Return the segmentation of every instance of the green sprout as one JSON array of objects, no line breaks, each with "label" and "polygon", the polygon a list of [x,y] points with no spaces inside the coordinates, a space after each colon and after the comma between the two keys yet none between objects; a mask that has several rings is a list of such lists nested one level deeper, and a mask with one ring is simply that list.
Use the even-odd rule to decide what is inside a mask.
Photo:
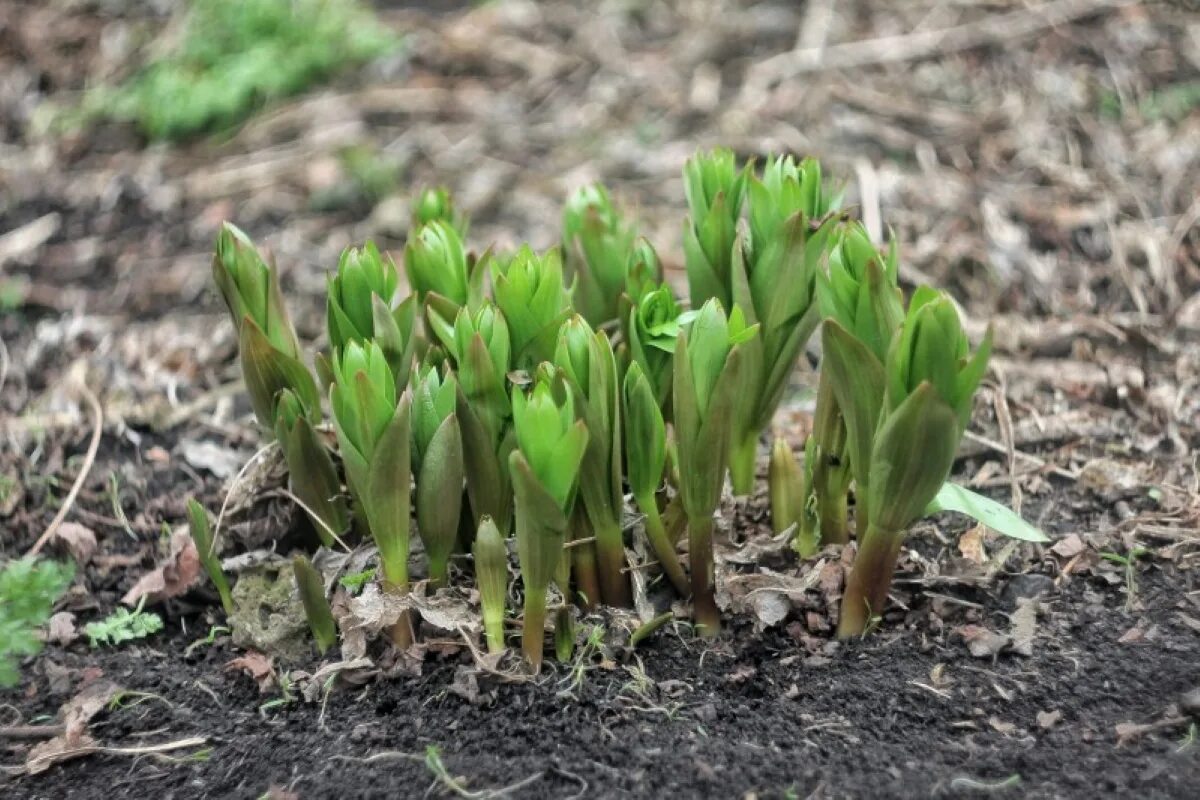
[{"label": "green sprout", "polygon": [[737,171],[734,153],[726,149],[715,149],[708,153],[698,154],[688,161],[684,169],[684,186],[689,212],[684,228],[684,253],[692,307],[698,308],[711,298],[716,298],[724,309],[732,305],[731,278],[734,246],[738,223],[746,194],[746,185],[749,167]]},{"label": "green sprout", "polygon": [[728,319],[718,300],[714,299],[706,303],[688,328],[680,332],[674,362],[674,422],[677,440],[677,458],[680,475],[680,496],[687,519],[692,596],[696,623],[702,635],[715,636],[719,631],[720,619],[715,599],[712,539],[714,513],[718,505],[728,463],[730,440],[729,417],[735,402],[734,396],[740,377],[742,345],[757,336],[757,326],[747,326],[740,308],[735,306]]},{"label": "green sprout", "polygon": [[639,365],[652,390],[658,406],[665,414],[669,413],[672,382],[672,361],[680,326],[690,320],[693,314],[683,312],[668,285],[664,284],[648,289],[632,304],[625,322],[624,337],[628,347],[629,359]]},{"label": "green sprout", "polygon": [[566,273],[573,278],[571,290],[574,308],[592,325],[598,327],[617,318],[620,297],[629,285],[628,270],[653,268],[645,258],[634,259],[635,230],[614,206],[605,187],[598,183],[582,187],[569,197],[563,215],[563,247]]},{"label": "green sprout", "polygon": [[445,348],[457,370],[459,390],[456,412],[462,436],[465,477],[468,497],[476,528],[485,516],[491,517],[504,536],[511,530],[513,500],[508,468],[508,455],[515,445],[511,428],[512,407],[507,388],[507,375],[511,367],[511,351],[509,329],[503,314],[489,301],[484,301],[475,312],[465,308],[459,310],[452,327],[437,315],[430,315],[434,332]]},{"label": "green sprout", "polygon": [[[352,341],[341,354],[334,354],[334,384],[329,393],[337,437],[352,495],[363,510],[371,534],[379,550],[386,589],[398,593],[407,593],[411,498],[410,417],[411,399],[407,391],[398,398],[394,377],[378,344],[372,341],[364,345]],[[407,619],[402,619],[393,630],[393,639],[404,648],[412,641]]]},{"label": "green sprout", "polygon": [[556,248],[539,257],[527,246],[523,246],[509,261],[494,261],[492,271],[494,300],[507,321],[511,338],[514,367],[530,370],[542,362],[552,361],[559,328],[571,313],[568,294],[564,291],[561,258]]},{"label": "green sprout", "polygon": [[513,415],[518,447],[510,456],[510,466],[515,494],[517,548],[525,593],[522,644],[524,655],[535,671],[539,669],[543,655],[547,587],[565,560],[564,547],[579,474],[589,436],[585,423],[576,418],[573,398],[561,373],[548,366],[539,369],[533,389],[527,394],[519,389],[513,395]]},{"label": "green sprout", "polygon": [[[834,321],[826,321],[826,341],[835,345],[826,355],[838,369],[831,371],[834,393],[845,414],[847,438],[857,486],[859,547],[846,587],[838,633],[843,638],[862,634],[873,610],[878,615],[885,606],[896,562],[908,527],[925,513],[947,478],[971,411],[973,396],[984,375],[991,346],[991,330],[972,357],[955,308],[948,296],[923,286],[915,292],[899,334],[894,337],[881,375],[874,360],[847,360],[847,353],[869,354],[867,346]],[[866,430],[859,427],[870,415],[858,413],[861,407],[875,405],[871,399],[883,387],[877,422]]]},{"label": "green sprout", "polygon": [[417,229],[436,221],[440,221],[450,226],[465,240],[469,223],[467,218],[457,208],[449,191],[444,187],[424,188],[417,197],[413,205],[412,218],[412,228]]},{"label": "green sprout", "polygon": [[490,517],[485,516],[479,526],[473,550],[476,578],[480,599],[484,627],[489,653],[503,652],[505,648],[505,633],[504,628],[508,583],[508,550],[498,528]]},{"label": "green sprout", "polygon": [[336,626],[329,602],[326,597],[323,578],[305,555],[296,555],[293,559],[293,573],[309,625],[317,645],[319,653],[323,656],[327,650],[335,644],[337,639]]},{"label": "green sprout", "polygon": [[625,426],[626,461],[628,482],[636,505],[644,516],[644,526],[647,538],[663,571],[681,597],[688,597],[691,590],[672,541],[667,532],[658,508],[656,493],[663,479],[667,455],[666,426],[654,392],[639,363],[635,360],[626,372],[622,395]]},{"label": "green sprout", "polygon": [[[577,538],[595,537],[595,558],[601,598],[608,605],[627,608],[631,603],[631,588],[624,572],[625,556],[621,519],[622,502],[620,397],[615,357],[608,337],[602,332],[594,332],[582,316],[574,315],[560,328],[554,363],[562,370],[574,395],[574,405],[588,429],[588,444],[580,474],[579,493],[589,531],[583,531]],[[574,548],[576,556],[586,553],[589,547],[583,544]]]},{"label": "green sprout", "polygon": [[417,302],[411,296],[397,303],[399,281],[398,270],[390,257],[384,258],[373,243],[368,242],[362,249],[348,248],[342,253],[336,273],[328,277],[327,306],[327,330],[332,351],[339,354],[350,342],[364,343],[373,339],[379,345],[395,378],[398,390],[402,390],[408,383],[415,343],[414,331]]},{"label": "green sprout", "polygon": [[[904,316],[902,296],[897,286],[898,258],[895,240],[886,255],[878,251],[871,243],[865,228],[858,223],[841,227],[836,231],[830,253],[828,274],[818,273],[817,295],[822,317],[835,322],[863,346],[853,348],[856,358],[874,373],[877,365],[880,372],[892,339]],[[812,436],[807,447],[804,471],[806,502],[816,511],[801,517],[796,542],[802,555],[811,555],[816,544],[845,543],[848,539],[846,495],[853,475],[845,420],[833,389],[832,370],[821,369]],[[855,407],[862,407],[861,397]]]},{"label": "green sprout", "polygon": [[[801,469],[791,448],[783,437],[776,437],[772,446],[768,469],[768,493],[773,531],[778,534],[795,525],[799,525],[805,513],[805,499]],[[806,463],[810,455],[806,450]],[[811,435],[808,441],[813,442]]]},{"label": "green sprout", "polygon": [[797,359],[821,318],[815,296],[817,278],[834,222],[826,217],[837,199],[824,190],[819,163],[809,158],[797,164],[791,157],[769,159],[761,177],[749,176],[749,239],[742,233],[734,247],[728,289],[731,302],[744,310],[748,324],[759,324],[760,334],[745,346],[742,379],[744,385],[733,412],[730,472],[735,495],[748,495],[753,487],[759,437],[769,425],[779,405]]},{"label": "green sprout", "polygon": [[457,539],[463,497],[464,475],[463,439],[456,412],[458,385],[452,372],[442,378],[437,368],[426,368],[417,378],[413,388],[411,465],[416,482],[415,504],[418,529],[428,560],[430,581],[436,588],[448,583],[448,563]]},{"label": "green sprout", "polygon": [[423,306],[430,305],[451,317],[462,307],[468,304],[470,288],[469,263],[465,246],[459,231],[447,221],[439,218],[422,226],[411,234],[405,248],[405,268],[410,283]]},{"label": "green sprout", "polygon": [[276,396],[281,390],[290,389],[296,396],[310,420],[316,422],[320,414],[319,394],[311,373],[300,359],[300,348],[284,303],[277,272],[266,264],[248,237],[231,223],[224,223],[218,236],[212,267],[214,278],[239,333],[239,353],[248,394],[259,423],[272,436],[275,430]]},{"label": "green sprout", "polygon": [[189,525],[189,531],[195,545],[201,564],[217,591],[226,615],[230,615],[235,611],[228,581],[223,571],[216,550],[207,512],[202,505],[193,498],[189,498],[187,506]]}]

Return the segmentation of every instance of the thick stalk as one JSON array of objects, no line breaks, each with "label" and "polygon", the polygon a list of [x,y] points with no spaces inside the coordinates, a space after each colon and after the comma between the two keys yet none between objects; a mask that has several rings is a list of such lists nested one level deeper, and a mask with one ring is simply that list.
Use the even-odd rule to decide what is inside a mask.
[{"label": "thick stalk", "polygon": [[620,608],[629,608],[632,604],[631,590],[628,576],[624,573],[625,559],[623,536],[619,519],[604,520],[604,525],[595,527],[597,563],[602,597],[607,605]]},{"label": "thick stalk", "polygon": [[[400,545],[391,537],[381,537],[377,541],[384,574],[383,586],[386,592],[397,595],[406,595],[409,591],[409,582],[407,566],[408,556],[407,548]],[[413,631],[409,614],[405,611],[391,630],[391,640],[401,650],[407,649],[413,642]],[[389,541],[388,545],[384,547],[383,541]]]},{"label": "thick stalk", "polygon": [[503,609],[499,609],[497,614],[496,609],[484,608],[483,619],[485,629],[488,652],[494,654],[504,652],[506,647]]},{"label": "thick stalk", "polygon": [[850,573],[843,598],[838,629],[839,638],[844,639],[862,635],[868,630],[874,617],[881,616],[886,605],[895,568],[904,539],[904,534],[869,528],[859,542],[859,548]]},{"label": "thick stalk", "polygon": [[644,524],[647,537],[662,569],[681,597],[686,597],[691,593],[687,577],[680,562],[673,543],[669,537],[658,509],[654,492],[635,495],[635,501],[645,517]]},{"label": "thick stalk", "polygon": [[690,516],[688,521],[690,569],[694,619],[699,634],[704,637],[714,637],[720,632],[720,617],[715,598],[713,546],[712,538],[714,524],[711,514]]},{"label": "thick stalk", "polygon": [[446,587],[448,583],[448,558],[443,558],[436,561],[431,558],[428,559],[429,579],[430,588],[435,589]]},{"label": "thick stalk", "polygon": [[757,431],[753,431],[739,442],[736,438],[731,442],[729,469],[733,493],[737,496],[747,496],[753,491],[756,474],[758,439]]},{"label": "thick stalk", "polygon": [[524,601],[522,636],[522,650],[523,654],[532,667],[535,673],[539,672],[543,658],[544,637],[546,606],[546,593],[544,589],[535,589],[531,590],[527,588]]},{"label": "thick stalk", "polygon": [[[583,609],[589,612],[595,610],[601,600],[601,591],[597,572],[595,542],[585,541],[565,549],[571,555],[576,586],[576,598]],[[593,534],[591,526],[580,504],[577,503],[571,518],[570,533],[572,540],[577,541],[591,539]],[[570,598],[570,594],[564,594],[565,598]]]}]

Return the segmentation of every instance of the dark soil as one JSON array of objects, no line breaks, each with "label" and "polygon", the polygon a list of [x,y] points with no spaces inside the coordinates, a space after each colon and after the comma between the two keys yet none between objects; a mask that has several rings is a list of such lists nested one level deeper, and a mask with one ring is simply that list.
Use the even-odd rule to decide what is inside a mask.
[{"label": "dark soil", "polygon": [[[20,704],[25,714],[53,714],[65,696],[49,693],[40,671],[99,667],[112,681],[157,698],[100,717],[92,729],[107,740],[130,741],[145,733],[159,740],[203,734],[213,746],[204,761],[174,765],[103,755],[9,783],[4,797],[98,797],[117,790],[124,797],[260,797],[270,786],[285,787],[304,797],[414,797],[436,782],[423,760],[426,747],[438,746],[447,769],[470,790],[487,792],[535,775],[514,797],[598,797],[646,796],[873,797],[968,796],[975,792],[1017,797],[1189,797],[1200,778],[1200,745],[1184,743],[1186,726],[1116,745],[1116,724],[1158,720],[1165,704],[1196,685],[1200,641],[1177,620],[1178,573],[1153,568],[1142,574],[1137,614],[1123,611],[1124,599],[1101,582],[1074,579],[1043,597],[1050,621],[1031,658],[1002,655],[994,661],[973,659],[949,632],[934,633],[917,612],[912,627],[890,626],[872,638],[811,654],[786,633],[740,631],[710,646],[666,632],[621,665],[594,660],[580,676],[554,667],[535,684],[500,685],[481,680],[477,697],[461,696],[461,659],[427,663],[423,677],[335,689],[324,704],[298,701],[262,712],[255,709],[265,701],[249,678],[228,674],[222,665],[236,654],[222,641],[183,657],[189,638],[178,629],[163,640],[114,652],[47,650]],[[1156,630],[1151,641],[1122,645],[1118,640],[1134,624]],[[988,620],[1003,624],[1002,606],[993,601]],[[204,625],[190,618],[192,636]],[[1038,722],[1056,714],[1050,728]]]}]

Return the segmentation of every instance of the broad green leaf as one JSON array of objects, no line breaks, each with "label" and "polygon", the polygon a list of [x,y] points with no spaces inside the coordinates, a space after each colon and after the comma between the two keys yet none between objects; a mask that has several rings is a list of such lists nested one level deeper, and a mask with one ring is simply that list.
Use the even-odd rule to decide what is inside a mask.
[{"label": "broad green leaf", "polygon": [[1040,543],[1051,541],[1043,532],[1026,521],[1015,512],[1000,503],[954,483],[946,482],[926,508],[924,513],[928,515],[944,511],[951,511],[964,514],[1008,537],[1024,541]]}]

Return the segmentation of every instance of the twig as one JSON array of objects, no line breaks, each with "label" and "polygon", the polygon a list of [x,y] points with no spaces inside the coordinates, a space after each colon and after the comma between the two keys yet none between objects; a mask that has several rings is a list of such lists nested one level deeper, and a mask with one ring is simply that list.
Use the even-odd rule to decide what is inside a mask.
[{"label": "twig", "polygon": [[1134,0],[1053,0],[1037,6],[994,15],[953,27],[844,43],[830,46],[798,49],[768,58],[750,69],[743,93],[761,91],[775,81],[788,79],[806,73],[906,61],[930,55],[954,53],[987,45],[1028,37],[1047,29],[1098,13],[1134,4]]},{"label": "twig", "polygon": [[249,458],[232,480],[223,500],[214,528],[212,538],[212,547],[215,552],[219,536],[228,505],[233,493],[239,482],[257,460],[276,446],[277,442],[271,441],[264,445]]},{"label": "twig", "polygon": [[79,390],[90,406],[93,416],[93,433],[82,466],[67,496],[55,517],[27,553],[28,558],[37,555],[54,534],[70,511],[90,472],[97,454],[103,429],[103,410],[96,395],[81,380]]},{"label": "twig", "polygon": [[65,725],[57,724],[55,725],[16,725],[0,728],[0,739],[35,739],[52,738],[63,734],[66,730]]},{"label": "twig", "polygon": [[113,747],[97,745],[88,745],[66,750],[48,753],[28,760],[25,764],[25,771],[33,773],[43,762],[54,763],[96,753],[111,755],[128,755],[133,756],[152,755],[200,746],[207,742],[206,737],[192,737],[176,741],[139,747]]}]

